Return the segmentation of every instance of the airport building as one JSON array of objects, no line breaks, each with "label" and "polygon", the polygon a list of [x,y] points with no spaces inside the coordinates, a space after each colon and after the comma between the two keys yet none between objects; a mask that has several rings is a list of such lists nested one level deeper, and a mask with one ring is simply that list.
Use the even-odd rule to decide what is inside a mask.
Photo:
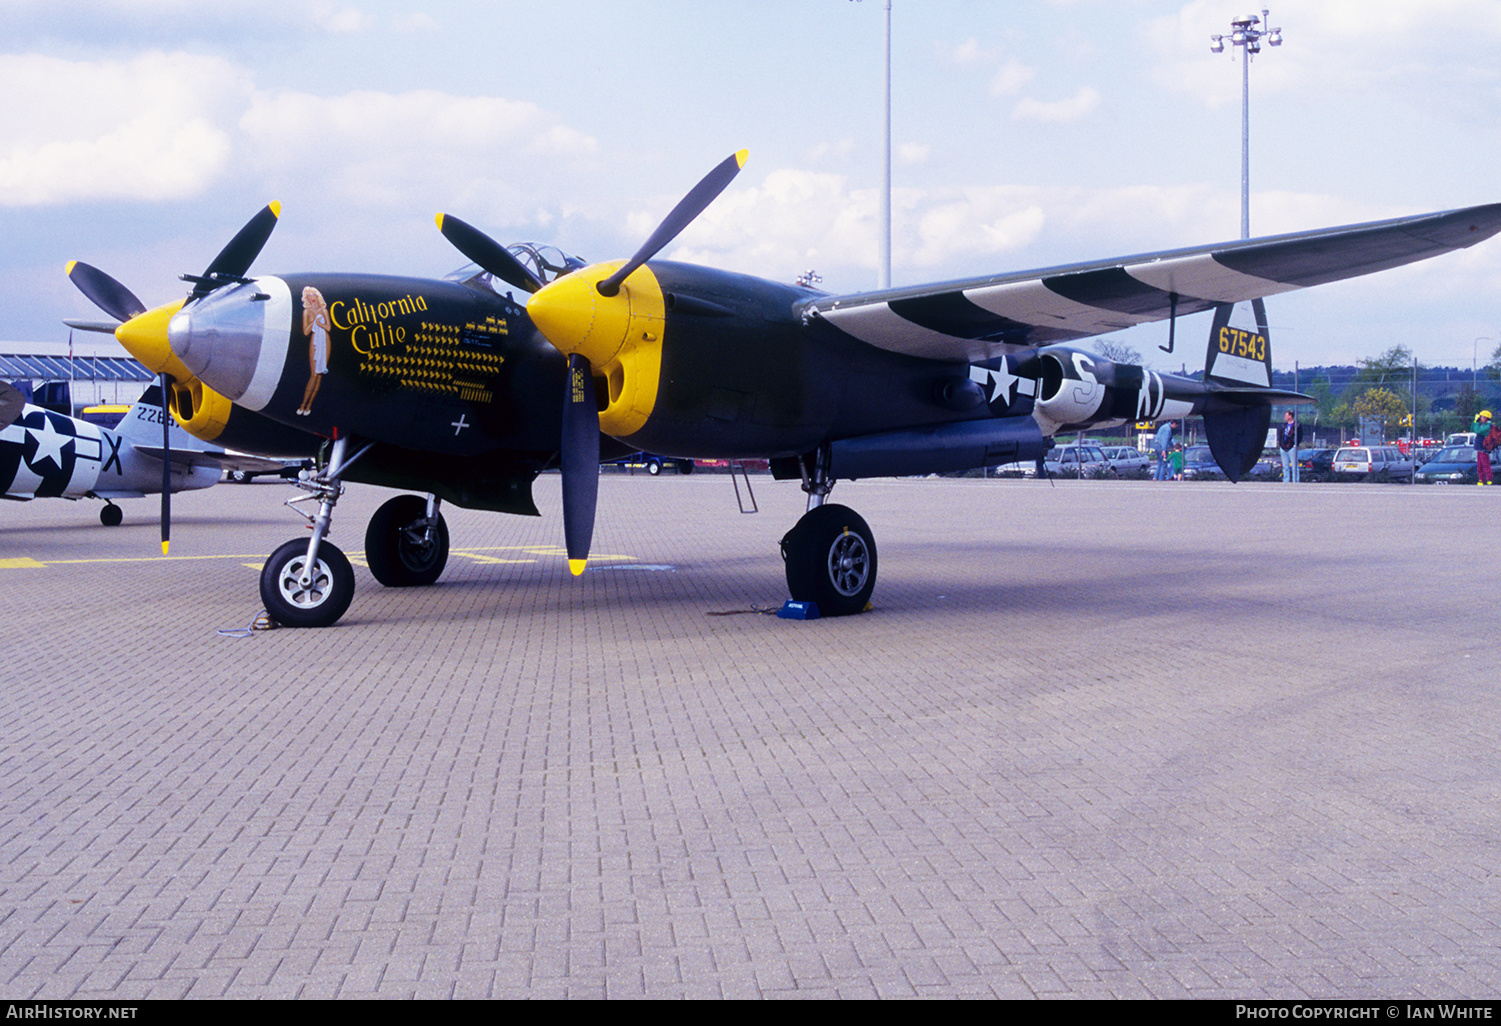
[{"label": "airport building", "polygon": [[14,384],[33,402],[65,413],[70,404],[75,412],[87,406],[102,404],[128,404],[134,402],[153,380],[153,374],[127,354],[111,336],[95,333],[82,338],[82,333],[75,333],[72,342],[0,342],[0,380]]}]

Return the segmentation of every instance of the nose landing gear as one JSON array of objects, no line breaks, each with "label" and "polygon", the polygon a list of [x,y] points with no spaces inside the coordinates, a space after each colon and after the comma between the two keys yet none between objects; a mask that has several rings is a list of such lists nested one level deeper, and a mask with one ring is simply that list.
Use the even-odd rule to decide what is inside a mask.
[{"label": "nose landing gear", "polygon": [[342,551],[325,540],[331,524],[333,510],[343,490],[342,477],[349,467],[370,449],[369,443],[347,460],[348,438],[335,439],[328,464],[293,483],[310,494],[286,503],[290,505],[315,498],[320,503],[317,514],[309,517],[313,533],[309,541],[291,540],[274,551],[262,569],[259,594],[269,615],[281,625],[292,627],[325,627],[337,622],[347,610],[353,598],[354,582],[352,567]]}]

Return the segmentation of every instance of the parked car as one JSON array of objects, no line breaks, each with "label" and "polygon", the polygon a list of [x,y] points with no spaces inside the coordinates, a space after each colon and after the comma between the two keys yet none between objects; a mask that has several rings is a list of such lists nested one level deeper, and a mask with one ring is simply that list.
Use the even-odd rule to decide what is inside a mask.
[{"label": "parked car", "polygon": [[1128,477],[1145,477],[1149,475],[1155,462],[1152,457],[1131,446],[1110,446],[1102,448],[1105,456],[1117,476]]},{"label": "parked car", "polygon": [[1096,445],[1075,443],[1068,445],[1054,447],[1046,456],[1044,462],[1047,472],[1053,476],[1090,478],[1109,474],[1111,467],[1102,448]]},{"label": "parked car", "polygon": [[1401,454],[1395,447],[1385,446],[1344,447],[1336,452],[1333,462],[1333,470],[1337,479],[1354,479],[1380,481],[1397,480],[1412,481],[1416,468],[1413,460]]},{"label": "parked car", "polygon": [[991,471],[992,476],[1007,478],[1032,478],[1037,476],[1039,461],[1035,460],[1027,460],[1008,463],[996,466]]},{"label": "parked car", "polygon": [[1264,449],[1256,464],[1255,463],[1245,477],[1251,480],[1281,481],[1282,477],[1281,451],[1274,447]]},{"label": "parked car", "polygon": [[1443,449],[1432,459],[1426,462],[1416,470],[1413,476],[1414,483],[1450,484],[1470,484],[1478,482],[1478,469],[1475,449],[1471,446],[1451,446]]},{"label": "parked car", "polygon": [[1183,474],[1184,480],[1223,480],[1227,477],[1215,461],[1208,445],[1191,445],[1184,449]]},{"label": "parked car", "polygon": [[1337,450],[1333,448],[1314,448],[1299,451],[1300,480],[1306,482],[1329,481],[1333,473],[1333,460]]}]

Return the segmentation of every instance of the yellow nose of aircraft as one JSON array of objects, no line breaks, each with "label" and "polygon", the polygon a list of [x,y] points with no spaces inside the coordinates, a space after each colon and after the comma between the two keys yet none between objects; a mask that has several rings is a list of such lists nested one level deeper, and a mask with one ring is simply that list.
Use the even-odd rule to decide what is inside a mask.
[{"label": "yellow nose of aircraft", "polygon": [[631,297],[633,289],[629,286],[616,296],[602,296],[596,286],[621,266],[620,262],[593,265],[558,279],[532,295],[527,302],[527,312],[532,321],[553,346],[565,354],[584,356],[595,368],[603,368],[616,358],[630,333],[632,309]]},{"label": "yellow nose of aircraft", "polygon": [[171,319],[184,305],[185,300],[179,300],[145,312],[122,323],[115,331],[115,336],[124,348],[148,369],[158,374],[165,372],[179,382],[187,382],[194,377],[171,350],[168,335],[168,326]]},{"label": "yellow nose of aircraft", "polygon": [[623,265],[618,262],[593,265],[554,281],[532,295],[527,304],[528,317],[547,340],[565,355],[579,355],[588,361],[593,376],[604,381],[599,427],[607,434],[622,439],[641,429],[654,409],[659,383],[666,306],[659,281],[649,267],[640,266],[615,296],[600,295],[597,284]]}]

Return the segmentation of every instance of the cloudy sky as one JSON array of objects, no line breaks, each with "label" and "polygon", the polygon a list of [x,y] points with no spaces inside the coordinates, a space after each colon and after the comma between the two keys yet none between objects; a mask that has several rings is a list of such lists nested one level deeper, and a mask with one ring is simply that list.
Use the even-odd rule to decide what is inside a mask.
[{"label": "cloudy sky", "polygon": [[[283,202],[283,219],[254,271],[344,270],[440,276],[461,262],[432,224],[435,211],[456,213],[505,241],[540,240],[593,260],[627,256],[685,190],[728,153],[747,146],[751,161],[733,186],[665,255],[787,280],[815,268],[831,293],[875,287],[883,0],[572,0],[566,3],[439,0],[260,0],[254,5],[184,0],[0,0],[0,341],[64,340],[61,318],[99,316],[62,274],[69,258],[106,268],[151,305],[180,296],[179,272],[199,272],[244,220],[272,198]],[[894,284],[905,285],[1233,239],[1239,234],[1241,56],[1210,53],[1209,37],[1245,11],[1237,0],[894,0]],[[1501,201],[1501,4],[1496,0],[1284,0],[1270,10],[1286,41],[1251,64],[1253,236]],[[1501,341],[1501,240],[1423,265],[1276,299],[1270,303],[1277,365],[1347,362],[1405,343],[1426,363],[1467,366]],[[1146,326],[1120,336],[1169,370],[1182,360],[1157,354],[1166,326]],[[1196,338],[1209,327],[1203,314],[1179,326]]]}]

